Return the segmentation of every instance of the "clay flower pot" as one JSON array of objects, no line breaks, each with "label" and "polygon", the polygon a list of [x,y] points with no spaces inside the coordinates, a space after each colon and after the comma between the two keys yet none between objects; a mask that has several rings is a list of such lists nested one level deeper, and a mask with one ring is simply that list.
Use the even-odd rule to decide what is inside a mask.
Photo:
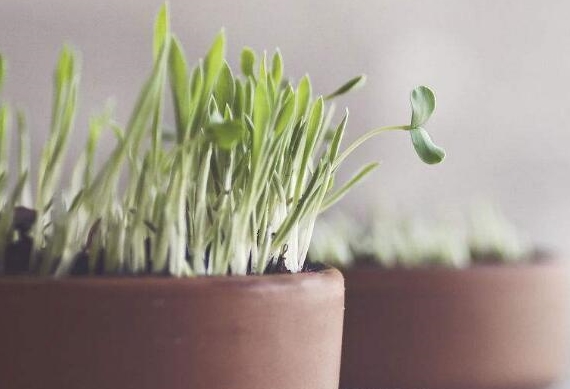
[{"label": "clay flower pot", "polygon": [[341,389],[393,388],[416,389],[540,388],[560,378],[569,364],[570,338],[570,275],[568,266],[561,262],[551,261],[538,261],[527,265],[484,265],[463,269],[446,269],[442,268],[383,270],[376,268],[357,268],[345,271],[346,295],[346,310],[341,379]]},{"label": "clay flower pot", "polygon": [[0,387],[8,389],[251,389],[338,389],[344,298],[343,278],[337,270],[329,269],[322,272],[257,276],[200,277],[187,279],[143,277],[121,278],[69,278],[58,280],[30,278],[0,278]]}]

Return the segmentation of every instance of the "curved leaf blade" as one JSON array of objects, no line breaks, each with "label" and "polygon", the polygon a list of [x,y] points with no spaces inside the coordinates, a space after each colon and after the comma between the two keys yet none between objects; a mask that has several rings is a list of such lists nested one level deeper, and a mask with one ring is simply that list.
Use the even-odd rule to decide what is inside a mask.
[{"label": "curved leaf blade", "polygon": [[296,93],[297,99],[297,105],[296,110],[297,114],[297,118],[300,118],[304,116],[308,109],[312,94],[312,90],[310,81],[308,75],[305,75],[301,80],[298,85]]},{"label": "curved leaf blade", "polygon": [[232,106],[233,104],[235,92],[235,83],[233,75],[231,70],[229,66],[226,61],[224,61],[218,78],[214,92],[214,96],[219,108],[224,109],[227,105]]},{"label": "curved leaf blade", "polygon": [[170,81],[174,103],[175,115],[177,126],[177,133],[179,142],[183,139],[188,125],[190,112],[190,81],[187,69],[188,69],[182,48],[178,40],[173,37],[169,55]]},{"label": "curved leaf blade", "polygon": [[256,166],[258,158],[261,152],[267,124],[270,118],[270,108],[267,93],[267,84],[261,80],[255,87],[254,99],[253,118],[254,130],[252,142],[252,160],[253,166]]},{"label": "curved leaf blade", "polygon": [[254,77],[254,68],[256,59],[256,55],[254,51],[248,47],[244,47],[241,53],[240,64],[241,70],[244,75],[248,77]]},{"label": "curved leaf blade", "polygon": [[418,86],[411,92],[410,99],[412,110],[411,128],[415,128],[423,126],[428,120],[436,108],[436,100],[435,95],[431,89],[426,86]]},{"label": "curved leaf blade", "polygon": [[294,114],[295,108],[295,96],[291,94],[284,104],[277,117],[275,125],[275,134],[280,135],[288,126],[288,125],[293,123],[291,119],[292,119]]},{"label": "curved leaf blade", "polygon": [[205,83],[204,81],[205,91],[208,94],[218,77],[223,65],[225,56],[225,32],[223,29],[218,33],[205,59],[204,63]]},{"label": "curved leaf blade", "polygon": [[421,127],[410,129],[411,138],[413,145],[418,155],[422,161],[428,164],[436,164],[442,162],[446,155],[445,151],[441,148],[434,144],[426,130]]},{"label": "curved leaf blade", "polygon": [[155,61],[158,57],[161,49],[167,39],[169,30],[169,17],[168,6],[165,2],[161,7],[157,16],[155,20],[154,30],[153,45],[153,54]]},{"label": "curved leaf blade", "polygon": [[366,81],[366,75],[360,75],[353,78],[340,87],[335,91],[325,97],[325,100],[330,100],[336,97],[347,93],[354,89],[358,88],[364,85]]},{"label": "curved leaf blade", "polygon": [[323,212],[342,199],[349,191],[354,186],[365,178],[365,177],[379,166],[379,163],[373,162],[364,166],[348,181],[340,188],[324,200],[319,212]]},{"label": "curved leaf blade", "polygon": [[279,50],[280,49],[277,49],[272,59],[272,69],[271,73],[273,81],[277,87],[281,83],[283,72],[283,61],[282,56]]}]

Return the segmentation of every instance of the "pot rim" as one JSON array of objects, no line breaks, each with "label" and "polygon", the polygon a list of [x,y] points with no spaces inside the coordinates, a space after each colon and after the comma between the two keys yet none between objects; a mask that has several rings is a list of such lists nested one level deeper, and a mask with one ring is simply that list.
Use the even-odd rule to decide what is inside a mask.
[{"label": "pot rim", "polygon": [[570,261],[559,257],[549,257],[545,258],[535,259],[529,261],[497,262],[489,263],[479,263],[473,264],[463,267],[456,267],[440,265],[418,266],[405,267],[401,266],[389,267],[383,267],[376,264],[361,264],[354,266],[340,268],[342,272],[361,273],[412,273],[417,274],[436,273],[440,274],[447,273],[480,273],[492,271],[511,271],[515,270],[528,271],[535,269],[562,268],[570,268]]},{"label": "pot rim", "polygon": [[289,286],[294,287],[301,284],[320,284],[326,280],[338,278],[343,279],[341,272],[335,268],[327,265],[324,269],[315,271],[294,273],[287,273],[256,275],[234,275],[226,276],[222,275],[206,276],[179,277],[144,274],[145,275],[108,275],[86,276],[69,276],[58,278],[47,276],[34,276],[30,275],[14,276],[0,276],[0,286],[5,287],[18,285],[23,286],[39,287],[52,285],[70,287],[75,286],[101,289],[116,288],[129,288],[140,289],[142,285],[146,288],[171,288],[176,289],[180,288],[187,289],[208,289],[214,287],[256,288],[279,285],[285,287]]},{"label": "pot rim", "polygon": [[483,264],[462,268],[429,267],[405,269],[407,268],[386,269],[372,266],[348,269],[343,269],[343,274],[347,280],[347,289],[353,293],[387,292],[392,293],[408,293],[412,291],[424,297],[433,296],[440,298],[452,298],[459,293],[475,293],[482,288],[491,288],[497,293],[511,288],[542,287],[549,287],[563,283],[567,284],[570,279],[570,262],[556,259],[550,259],[526,263],[500,265],[492,264]]}]

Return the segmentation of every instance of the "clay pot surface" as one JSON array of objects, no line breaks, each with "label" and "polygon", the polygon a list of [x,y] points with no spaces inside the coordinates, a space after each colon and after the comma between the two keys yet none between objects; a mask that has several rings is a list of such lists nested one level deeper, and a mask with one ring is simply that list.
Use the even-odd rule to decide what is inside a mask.
[{"label": "clay pot surface", "polygon": [[544,387],[561,377],[570,365],[570,267],[564,262],[547,260],[525,265],[484,265],[463,269],[449,269],[439,268],[383,270],[379,268],[357,268],[345,271],[346,295],[346,309],[341,378],[341,389],[420,389],[537,388]]},{"label": "clay pot surface", "polygon": [[144,277],[138,278],[69,278],[58,280],[31,278],[0,278],[0,387],[7,389],[328,389],[338,389],[344,298],[343,277],[337,270],[328,269],[321,272],[259,276],[205,277],[185,279]]}]

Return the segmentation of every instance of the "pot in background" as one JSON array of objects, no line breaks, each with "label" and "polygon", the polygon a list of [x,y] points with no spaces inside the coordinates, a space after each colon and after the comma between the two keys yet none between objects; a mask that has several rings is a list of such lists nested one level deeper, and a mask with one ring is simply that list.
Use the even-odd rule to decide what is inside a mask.
[{"label": "pot in background", "polygon": [[337,270],[328,269],[320,272],[258,276],[203,277],[183,279],[150,277],[110,278],[69,278],[58,280],[35,278],[0,278],[0,380],[2,388],[17,389],[189,389],[300,389],[337,389],[341,347],[344,295],[343,278]]},{"label": "pot in background", "polygon": [[482,265],[464,269],[429,268],[405,269],[356,268],[344,271],[346,287],[346,309],[341,378],[341,389],[372,389],[385,388],[416,389],[541,388],[560,378],[569,366],[570,336],[570,274],[568,265],[563,262],[545,260],[522,265]]}]

